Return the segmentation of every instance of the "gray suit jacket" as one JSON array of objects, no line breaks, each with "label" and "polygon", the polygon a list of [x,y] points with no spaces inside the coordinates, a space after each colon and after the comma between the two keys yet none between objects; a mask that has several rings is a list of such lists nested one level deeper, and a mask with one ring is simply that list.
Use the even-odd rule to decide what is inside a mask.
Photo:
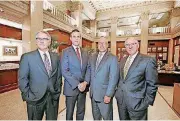
[{"label": "gray suit jacket", "polygon": [[96,62],[98,54],[99,53],[95,53],[89,60],[88,68],[88,72],[87,72],[85,80],[89,83],[90,83],[90,97],[95,99],[97,101],[103,102],[104,100],[104,96],[106,96],[113,97],[114,95],[115,89],[118,82],[119,74],[119,70],[117,57],[108,52],[106,52],[101,61],[96,71]]},{"label": "gray suit jacket", "polygon": [[[77,56],[75,51],[73,47],[74,46],[71,46],[63,50],[61,61],[62,63],[61,69],[62,67],[62,74],[65,79],[64,82],[64,95],[69,96],[75,96],[80,93],[79,89],[77,88],[78,84],[84,81],[85,75],[87,69],[88,59],[88,52],[87,52],[82,49],[81,50],[82,67],[81,64],[81,63]],[[86,91],[88,91],[87,89]]]},{"label": "gray suit jacket", "polygon": [[123,100],[127,102],[126,103],[129,109],[133,110],[138,111],[146,109],[149,105],[153,105],[153,101],[154,102],[157,90],[157,86],[158,74],[156,66],[156,61],[154,58],[144,55],[138,53],[129,69],[129,70],[125,79],[124,80],[123,74],[124,70],[124,66],[127,59],[127,57],[123,58],[120,63],[120,78],[117,90],[116,91],[115,96],[120,103],[121,105],[123,102]]},{"label": "gray suit jacket", "polygon": [[22,97],[24,101],[37,101],[41,99],[45,94],[47,90],[47,87],[49,88],[48,91],[49,90],[54,100],[58,100],[61,90],[61,76],[60,63],[60,59],[58,55],[54,53],[50,52],[51,62],[52,68],[52,72],[50,76],[48,76],[48,74],[46,70],[42,59],[38,50],[36,50],[31,52],[23,54],[20,61],[19,76],[19,87],[22,93]]}]

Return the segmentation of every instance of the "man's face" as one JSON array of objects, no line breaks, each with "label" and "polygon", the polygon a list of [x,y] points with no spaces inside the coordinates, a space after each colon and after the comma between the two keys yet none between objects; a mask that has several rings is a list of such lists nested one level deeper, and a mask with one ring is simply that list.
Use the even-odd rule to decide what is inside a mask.
[{"label": "man's face", "polygon": [[108,43],[106,39],[105,38],[101,38],[98,43],[98,48],[100,52],[105,52],[106,51],[108,47]]},{"label": "man's face", "polygon": [[71,35],[70,39],[73,45],[75,46],[79,46],[81,39],[81,37],[80,32],[73,32]]},{"label": "man's face", "polygon": [[49,46],[50,46],[51,42],[51,41],[48,36],[44,33],[39,33],[36,38],[36,43],[39,49],[43,51],[47,51]]},{"label": "man's face", "polygon": [[125,43],[126,51],[127,51],[129,55],[133,55],[134,54],[138,51],[139,45],[138,41],[133,39],[129,39],[125,41]]}]

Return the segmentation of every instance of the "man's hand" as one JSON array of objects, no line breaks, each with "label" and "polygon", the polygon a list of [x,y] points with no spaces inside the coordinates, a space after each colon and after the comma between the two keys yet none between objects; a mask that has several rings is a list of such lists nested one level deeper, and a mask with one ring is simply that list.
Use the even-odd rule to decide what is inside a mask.
[{"label": "man's hand", "polygon": [[83,82],[78,85],[78,89],[82,92],[86,89],[87,83],[85,80],[84,82]]},{"label": "man's hand", "polygon": [[104,97],[104,103],[107,103],[105,104],[110,103],[111,99],[111,97],[105,96]]}]

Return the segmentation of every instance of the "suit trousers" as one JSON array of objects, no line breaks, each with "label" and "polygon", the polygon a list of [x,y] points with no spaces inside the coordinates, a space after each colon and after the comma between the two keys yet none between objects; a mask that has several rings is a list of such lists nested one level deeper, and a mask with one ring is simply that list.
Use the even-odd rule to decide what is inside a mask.
[{"label": "suit trousers", "polygon": [[46,116],[46,120],[57,120],[58,112],[59,100],[53,100],[51,95],[48,91],[43,97],[43,98],[38,101],[28,102],[27,103],[28,121],[29,120],[42,120],[44,113],[45,111]]},{"label": "suit trousers", "polygon": [[131,109],[129,109],[124,99],[123,98],[123,102],[120,103],[118,99],[117,102],[119,116],[119,119],[122,120],[147,120],[148,109],[147,111],[147,109],[138,111],[134,111]]},{"label": "suit trousers", "polygon": [[85,110],[86,94],[87,93],[81,93],[81,91],[78,95],[74,96],[66,96],[66,120],[73,120],[73,115],[76,102],[77,102],[77,107],[76,116],[76,120],[84,120]]},{"label": "suit trousers", "polygon": [[102,120],[103,117],[103,120],[113,120],[113,104],[112,99],[110,103],[106,104],[103,102],[99,102],[95,101],[92,97],[91,101],[92,103],[92,111],[94,120]]}]

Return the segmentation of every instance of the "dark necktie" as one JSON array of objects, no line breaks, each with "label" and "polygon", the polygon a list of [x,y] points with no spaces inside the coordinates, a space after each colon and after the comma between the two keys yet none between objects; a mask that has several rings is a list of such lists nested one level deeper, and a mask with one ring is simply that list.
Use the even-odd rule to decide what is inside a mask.
[{"label": "dark necktie", "polygon": [[80,53],[79,52],[79,48],[77,46],[76,51],[76,53],[79,60],[81,61]]},{"label": "dark necktie", "polygon": [[49,76],[50,76],[52,69],[51,65],[50,64],[50,60],[48,58],[46,53],[44,53],[44,64]]}]

